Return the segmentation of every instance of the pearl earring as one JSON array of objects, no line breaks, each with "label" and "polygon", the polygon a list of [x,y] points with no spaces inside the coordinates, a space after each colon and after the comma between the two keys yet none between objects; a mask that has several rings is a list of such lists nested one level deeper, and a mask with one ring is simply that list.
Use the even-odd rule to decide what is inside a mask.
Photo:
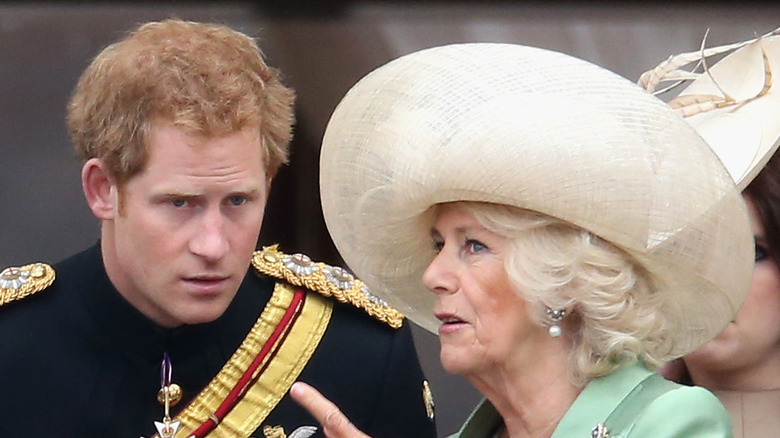
[{"label": "pearl earring", "polygon": [[546,310],[548,316],[552,322],[548,330],[549,335],[554,338],[559,337],[562,333],[562,329],[559,323],[564,317],[566,312],[564,308],[558,309],[554,309],[547,307]]}]

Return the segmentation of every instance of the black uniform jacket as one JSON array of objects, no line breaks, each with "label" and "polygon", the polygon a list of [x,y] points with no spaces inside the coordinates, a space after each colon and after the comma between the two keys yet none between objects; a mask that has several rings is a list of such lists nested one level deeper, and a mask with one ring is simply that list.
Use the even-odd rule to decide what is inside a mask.
[{"label": "black uniform jacket", "polygon": [[[56,265],[56,278],[53,285],[33,295],[0,307],[0,438],[42,437],[65,438],[127,438],[150,437],[157,433],[153,423],[162,419],[163,408],[156,398],[160,387],[160,366],[165,351],[171,358],[174,382],[183,388],[183,400],[171,409],[175,416],[222,368],[247,335],[269,299],[276,281],[250,270],[226,313],[211,323],[168,329],[161,329],[130,306],[113,287],[104,270],[97,245]],[[311,383],[337,404],[359,428],[374,437],[435,437],[434,422],[427,417],[422,395],[423,376],[407,324],[396,330],[349,304],[335,303],[328,327],[298,379]],[[264,438],[263,426],[279,426],[287,437],[300,426],[320,426],[286,394],[251,437]],[[314,436],[323,437],[319,428]]]}]

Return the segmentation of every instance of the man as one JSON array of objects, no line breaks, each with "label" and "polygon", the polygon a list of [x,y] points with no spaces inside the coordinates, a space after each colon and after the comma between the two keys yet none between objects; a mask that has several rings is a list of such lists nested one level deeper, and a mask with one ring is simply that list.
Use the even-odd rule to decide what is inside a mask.
[{"label": "man", "polygon": [[295,379],[312,382],[341,405],[360,426],[377,437],[435,437],[435,429],[423,393],[424,382],[408,329],[399,313],[368,293],[363,285],[343,270],[312,262],[303,255],[288,256],[271,247],[255,252],[271,180],[286,158],[291,133],[293,92],[282,85],[276,71],[266,65],[253,39],[223,26],[169,20],[145,25],[99,54],[83,74],[68,107],[68,122],[75,148],[83,159],[82,184],[88,205],[102,225],[99,244],[52,267],[41,263],[6,269],[0,273],[0,387],[2,391],[0,437],[166,437],[291,437],[322,436],[314,419],[288,398],[287,391]]}]

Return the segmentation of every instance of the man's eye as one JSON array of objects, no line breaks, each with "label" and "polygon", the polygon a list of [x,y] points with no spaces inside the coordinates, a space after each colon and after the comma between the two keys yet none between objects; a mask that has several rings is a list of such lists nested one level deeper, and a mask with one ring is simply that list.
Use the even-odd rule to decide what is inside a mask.
[{"label": "man's eye", "polygon": [[233,196],[229,198],[229,203],[234,206],[239,206],[245,203],[246,203],[247,200],[245,196]]},{"label": "man's eye", "polygon": [[755,244],[755,257],[754,261],[757,263],[762,261],[768,258],[769,254],[767,248],[762,245],[758,244]]},{"label": "man's eye", "polygon": [[171,201],[171,205],[178,208],[183,207],[186,205],[186,200],[182,199],[175,199]]},{"label": "man's eye", "polygon": [[435,254],[439,254],[441,251],[444,245],[444,243],[439,241],[433,241],[432,243],[432,247]]}]

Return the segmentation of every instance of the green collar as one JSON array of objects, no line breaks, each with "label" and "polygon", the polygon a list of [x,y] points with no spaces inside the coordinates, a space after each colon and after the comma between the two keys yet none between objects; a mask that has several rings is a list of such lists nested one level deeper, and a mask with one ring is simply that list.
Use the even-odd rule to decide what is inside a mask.
[{"label": "green collar", "polygon": [[639,363],[622,367],[606,376],[594,379],[588,383],[561,420],[559,424],[551,438],[564,438],[583,435],[588,432],[599,423],[603,423],[610,415],[629,395],[643,380],[654,373]]}]

